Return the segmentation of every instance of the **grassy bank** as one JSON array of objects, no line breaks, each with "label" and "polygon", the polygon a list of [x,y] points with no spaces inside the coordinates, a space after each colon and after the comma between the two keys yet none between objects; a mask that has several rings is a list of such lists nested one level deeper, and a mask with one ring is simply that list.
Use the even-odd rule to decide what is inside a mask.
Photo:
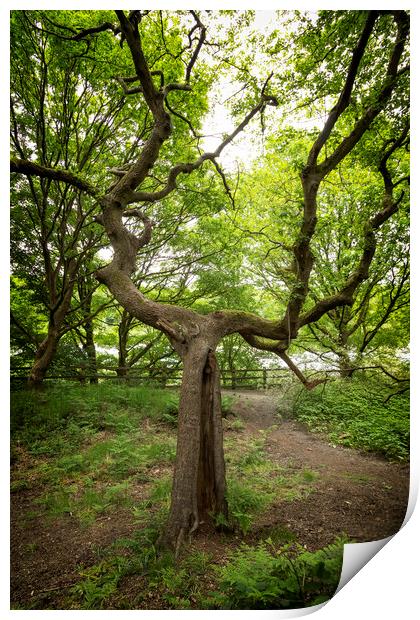
[{"label": "grassy bank", "polygon": [[305,423],[310,430],[326,433],[332,442],[380,454],[391,460],[407,460],[409,453],[409,396],[407,392],[388,399],[389,390],[380,378],[372,379],[353,378],[344,380],[333,380],[310,391],[302,390],[296,398],[293,409],[293,414],[298,421]]}]

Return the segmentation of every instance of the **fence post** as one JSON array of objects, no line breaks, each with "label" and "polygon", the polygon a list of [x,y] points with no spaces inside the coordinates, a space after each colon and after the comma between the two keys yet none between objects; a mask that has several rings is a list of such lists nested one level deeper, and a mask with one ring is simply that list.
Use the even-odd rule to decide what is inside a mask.
[{"label": "fence post", "polygon": [[263,370],[263,388],[266,389],[267,387],[267,371],[265,367]]}]

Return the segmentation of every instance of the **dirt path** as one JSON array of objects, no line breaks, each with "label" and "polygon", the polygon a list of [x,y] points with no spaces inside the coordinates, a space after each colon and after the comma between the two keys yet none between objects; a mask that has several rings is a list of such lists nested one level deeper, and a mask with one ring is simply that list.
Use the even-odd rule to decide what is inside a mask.
[{"label": "dirt path", "polygon": [[266,449],[270,458],[281,465],[298,470],[307,469],[318,474],[315,489],[307,498],[279,504],[260,523],[261,530],[280,523],[293,529],[299,541],[311,548],[317,548],[331,542],[335,536],[345,533],[353,540],[359,542],[384,538],[398,531],[404,519],[408,500],[409,482],[409,465],[393,464],[379,457],[329,443],[327,438],[309,433],[299,424],[290,420],[282,420],[275,397],[268,392],[244,392],[230,393],[236,399],[232,409],[246,424],[245,430],[251,434],[276,426],[268,435]]}]

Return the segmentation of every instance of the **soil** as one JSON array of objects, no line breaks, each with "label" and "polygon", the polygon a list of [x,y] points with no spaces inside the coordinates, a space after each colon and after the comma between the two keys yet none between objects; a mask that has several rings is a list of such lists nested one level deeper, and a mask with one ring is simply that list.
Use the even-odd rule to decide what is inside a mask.
[{"label": "soil", "polygon": [[310,549],[319,548],[331,542],[335,537],[344,533],[355,543],[382,539],[396,533],[404,520],[408,502],[409,484],[409,464],[392,463],[380,457],[330,443],[326,437],[307,432],[304,427],[295,421],[281,418],[282,412],[278,412],[278,400],[263,392],[241,392],[233,410],[245,421],[247,430],[251,434],[274,425],[280,425],[269,434],[266,446],[269,457],[282,465],[298,470],[307,469],[319,474],[315,489],[306,499],[284,502],[274,507],[261,523],[261,528],[268,528],[280,523],[292,530],[299,541]]},{"label": "soil", "polygon": [[[231,549],[244,540],[251,543],[263,538],[275,527],[288,528],[299,542],[311,550],[322,547],[334,541],[336,537],[345,534],[355,542],[369,541],[384,538],[398,531],[404,519],[408,500],[409,480],[409,465],[391,463],[379,457],[331,444],[326,437],[309,433],[295,421],[278,417],[278,400],[269,392],[242,392],[229,393],[235,397],[233,411],[244,423],[243,433],[253,438],[262,430],[271,429],[267,434],[266,449],[269,458],[282,466],[298,471],[305,469],[318,474],[311,493],[304,499],[278,502],[260,517],[247,537],[226,537],[210,531],[198,531],[192,543],[195,549],[211,552],[216,562],[223,562]],[[95,521],[92,525],[83,527],[70,514],[53,520],[39,514],[39,506],[36,502],[40,490],[22,490],[11,494],[11,599],[13,608],[62,609],[65,599],[64,593],[80,579],[80,566],[90,566],[98,562],[97,550],[110,546],[116,539],[132,535],[136,527],[131,511],[121,509]],[[121,584],[125,596],[135,593],[142,577],[134,576]],[[160,608],[151,601],[144,608]],[[141,482],[137,494],[142,495]]]}]

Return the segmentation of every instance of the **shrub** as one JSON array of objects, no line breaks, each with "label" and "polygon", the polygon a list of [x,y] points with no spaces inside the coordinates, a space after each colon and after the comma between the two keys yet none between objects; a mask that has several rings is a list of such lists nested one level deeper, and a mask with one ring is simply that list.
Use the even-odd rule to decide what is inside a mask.
[{"label": "shrub", "polygon": [[126,558],[116,556],[112,558],[105,560],[85,570],[81,570],[79,574],[83,579],[72,588],[72,592],[81,599],[82,607],[89,609],[101,609],[108,598],[116,591],[119,581],[124,573],[127,562]]},{"label": "shrub", "polygon": [[401,460],[408,458],[409,446],[409,400],[407,394],[400,394],[385,402],[389,391],[379,379],[375,381],[354,378],[350,380],[338,380],[332,381],[311,391],[303,390],[295,401],[294,412],[296,419],[304,423],[312,430],[326,432],[334,443],[379,453],[390,459]]},{"label": "shrub", "polygon": [[220,594],[214,595],[216,605],[223,609],[290,609],[315,605],[328,600],[334,594],[340,578],[344,540],[337,540],[334,544],[315,552],[309,552],[299,545],[286,545],[276,550],[269,539],[255,547],[243,545],[231,555],[230,561],[224,566],[218,569]]},{"label": "shrub", "polygon": [[229,479],[227,487],[227,499],[229,510],[229,523],[224,522],[223,517],[216,517],[216,525],[228,525],[239,529],[242,533],[247,533],[250,529],[253,520],[256,514],[265,508],[273,498],[273,494],[264,491],[260,489],[255,489],[252,485],[248,485],[243,481],[240,482],[235,479]]},{"label": "shrub", "polygon": [[221,402],[221,406],[222,416],[226,418],[227,415],[232,413],[232,408],[235,400],[233,396],[229,395],[222,395]]}]

